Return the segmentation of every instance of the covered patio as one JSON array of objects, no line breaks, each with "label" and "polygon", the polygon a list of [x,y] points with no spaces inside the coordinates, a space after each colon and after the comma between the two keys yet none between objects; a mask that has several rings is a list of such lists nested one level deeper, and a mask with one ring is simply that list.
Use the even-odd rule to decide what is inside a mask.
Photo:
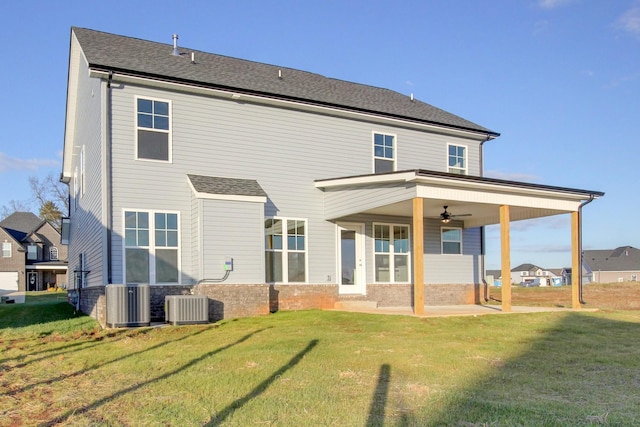
[{"label": "covered patio", "polygon": [[[316,180],[315,186],[324,192],[325,220],[336,220],[358,214],[387,215],[412,218],[413,312],[417,315],[424,315],[424,270],[425,266],[424,249],[424,218],[438,218],[446,224],[453,220],[464,229],[500,224],[501,256],[501,270],[503,278],[511,278],[510,222],[566,214],[571,214],[572,282],[572,305],[574,309],[580,308],[581,264],[581,233],[582,207],[597,198],[603,196],[602,192],[439,172],[418,169],[381,174],[374,174]],[[502,312],[511,312],[511,286],[502,286]],[[448,216],[443,211],[444,206]]]}]

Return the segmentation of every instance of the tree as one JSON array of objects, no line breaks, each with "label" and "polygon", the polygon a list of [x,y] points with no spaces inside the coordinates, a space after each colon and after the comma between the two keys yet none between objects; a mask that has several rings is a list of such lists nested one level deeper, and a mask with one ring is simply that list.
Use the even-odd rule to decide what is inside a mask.
[{"label": "tree", "polygon": [[56,179],[52,173],[41,179],[34,176],[29,178],[30,186],[34,196],[39,205],[39,217],[51,223],[56,229],[61,230],[61,218],[69,214],[69,207],[68,186]]},{"label": "tree", "polygon": [[21,201],[11,200],[8,206],[6,205],[2,206],[0,213],[0,220],[4,219],[15,212],[25,212],[30,211],[30,207],[27,202]]}]

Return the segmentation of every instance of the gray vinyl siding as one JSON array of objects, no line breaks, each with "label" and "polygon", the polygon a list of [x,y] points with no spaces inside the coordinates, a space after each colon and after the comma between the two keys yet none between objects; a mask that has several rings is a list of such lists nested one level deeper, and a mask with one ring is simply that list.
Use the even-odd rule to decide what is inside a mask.
[{"label": "gray vinyl siding", "polygon": [[[194,231],[193,202],[186,175],[192,174],[257,180],[268,196],[264,215],[308,220],[309,283],[326,283],[329,275],[335,280],[336,264],[335,250],[336,246],[335,225],[324,220],[323,192],[314,186],[314,180],[373,173],[373,131],[397,135],[397,169],[427,169],[446,171],[446,151],[448,142],[468,145],[470,156],[479,142],[443,135],[436,136],[415,130],[386,126],[348,119],[177,92],[171,93],[151,88],[120,85],[113,92],[113,207],[114,235],[114,280],[122,275],[122,243],[118,234],[122,232],[122,212],[124,208],[133,209],[181,211],[181,230],[190,230],[181,234],[182,275],[200,279],[196,261],[198,244]],[[135,160],[135,95],[171,101],[172,163]],[[239,231],[242,241],[257,230],[247,227]],[[257,254],[252,254],[251,263],[255,263]],[[261,228],[258,232],[261,240],[264,232]],[[258,253],[264,252],[261,244]]]},{"label": "gray vinyl siding", "polygon": [[350,189],[342,191],[329,189],[325,194],[324,212],[326,218],[338,218],[364,211],[370,208],[388,205],[402,201],[410,200],[414,197],[416,192],[414,186],[406,186],[403,188],[398,184],[390,184],[386,185],[379,185],[365,186],[354,189]]},{"label": "gray vinyl siding", "polygon": [[[469,284],[471,279],[475,284],[480,282],[481,228],[462,229],[462,255],[441,254],[441,223],[437,220],[426,220],[425,225],[425,243],[424,276],[425,284]],[[447,225],[453,227],[462,226],[462,223],[453,221]]]},{"label": "gray vinyl siding", "polygon": [[264,272],[265,268],[264,253],[264,203],[220,200],[206,200],[202,200],[202,227],[201,231],[203,248],[202,260],[203,270],[203,279],[220,279],[225,273],[223,267],[226,257],[233,258],[233,270],[229,275],[227,282],[237,284],[249,284],[264,283]]},{"label": "gray vinyl siding", "polygon": [[69,277],[69,283],[74,284],[73,270],[79,268],[79,254],[85,253],[85,269],[91,272],[87,275],[87,286],[102,286],[106,281],[106,231],[102,222],[103,198],[103,160],[102,109],[103,95],[100,81],[88,78],[88,69],[82,56],[79,56],[77,64],[70,64],[80,68],[78,79],[78,102],[75,133],[73,137],[73,171],[78,170],[78,183],[80,183],[80,168],[81,151],[83,144],[85,151],[85,183],[84,194],[76,199],[76,193],[72,180],[69,188],[71,193],[70,214]]}]

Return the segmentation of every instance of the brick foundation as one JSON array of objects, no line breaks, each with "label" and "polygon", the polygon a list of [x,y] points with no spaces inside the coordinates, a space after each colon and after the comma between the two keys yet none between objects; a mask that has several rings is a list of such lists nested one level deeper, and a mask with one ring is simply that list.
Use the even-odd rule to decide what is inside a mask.
[{"label": "brick foundation", "polygon": [[437,306],[440,305],[452,305],[475,304],[480,303],[480,285],[468,284],[427,284],[425,287],[425,305]]},{"label": "brick foundation", "polygon": [[265,284],[247,285],[219,284],[201,284],[193,286],[193,293],[196,295],[207,295],[209,299],[209,321],[216,321],[225,319],[256,316],[269,314],[269,300],[270,296],[269,285]]},{"label": "brick foundation", "polygon": [[338,288],[336,284],[322,285],[317,285],[301,284],[299,285],[288,284],[284,285],[270,285],[270,311],[275,312],[281,310],[285,311],[290,310],[323,309],[329,309],[334,308],[335,303],[338,299]]}]

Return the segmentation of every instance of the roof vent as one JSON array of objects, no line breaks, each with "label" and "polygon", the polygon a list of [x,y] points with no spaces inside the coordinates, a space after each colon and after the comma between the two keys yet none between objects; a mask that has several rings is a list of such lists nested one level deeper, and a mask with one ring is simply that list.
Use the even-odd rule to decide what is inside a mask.
[{"label": "roof vent", "polygon": [[282,71],[280,68],[278,71],[278,78],[281,79],[282,79]]},{"label": "roof vent", "polygon": [[173,48],[172,55],[176,56],[180,56],[177,45],[178,36],[177,34],[173,34],[172,36],[173,40]]}]

